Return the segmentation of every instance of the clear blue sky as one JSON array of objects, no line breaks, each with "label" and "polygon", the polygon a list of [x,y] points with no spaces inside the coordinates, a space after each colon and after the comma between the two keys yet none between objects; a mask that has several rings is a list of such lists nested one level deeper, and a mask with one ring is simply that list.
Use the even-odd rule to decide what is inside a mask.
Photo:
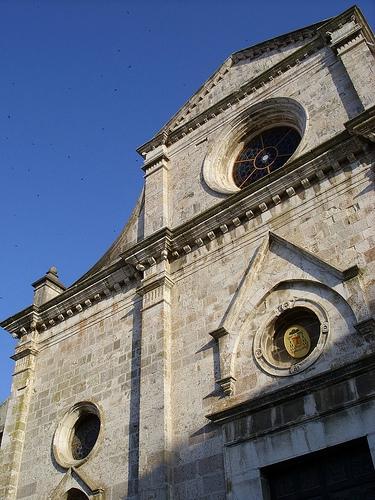
[{"label": "clear blue sky", "polygon": [[[29,305],[32,300],[31,283],[43,275],[51,265],[57,266],[62,281],[68,286],[97,261],[119,233],[130,213],[142,186],[141,160],[135,152],[136,147],[147,141],[179,108],[232,52],[342,12],[353,3],[345,0],[303,1],[147,0],[0,0],[0,157],[1,161],[0,234],[0,318],[4,319]],[[9,359],[15,343],[6,332],[0,330],[0,401],[8,396],[13,365]],[[372,0],[356,2],[373,26],[375,13]]]}]

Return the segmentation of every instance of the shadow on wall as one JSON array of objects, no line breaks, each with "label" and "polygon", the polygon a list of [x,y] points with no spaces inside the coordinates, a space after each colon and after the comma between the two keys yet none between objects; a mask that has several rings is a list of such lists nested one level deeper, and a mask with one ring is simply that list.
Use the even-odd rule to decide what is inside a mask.
[{"label": "shadow on wall", "polygon": [[[202,337],[200,349],[196,350],[197,360],[202,352],[212,350],[212,368],[207,376],[212,377],[212,391],[203,399],[201,414],[196,417],[195,429],[190,429],[190,435],[167,454],[163,455],[154,465],[147,475],[139,476],[139,435],[140,401],[141,345],[141,301],[135,299],[131,313],[132,319],[131,375],[130,384],[130,401],[123,401],[126,405],[130,404],[129,421],[128,468],[128,481],[112,486],[109,477],[109,488],[106,492],[107,498],[115,500],[131,500],[165,498],[164,493],[168,488],[172,488],[173,498],[183,500],[219,500],[225,498],[225,481],[223,457],[223,439],[220,426],[209,423],[204,416],[210,412],[212,403],[217,403],[224,397],[215,381],[220,378],[220,354],[218,344],[214,339],[207,342],[208,336]],[[222,401],[228,407],[243,401],[260,398],[280,389],[353,361],[353,353],[357,352],[359,358],[374,351],[375,339],[372,334],[360,336],[353,328],[354,318],[346,322],[347,332],[339,342],[332,340],[317,362],[303,372],[290,377],[275,377],[265,374],[256,365],[253,356],[249,358],[249,370],[258,381],[254,386],[247,386],[241,374],[238,374],[237,386],[238,390],[236,395]],[[93,496],[71,496],[76,493],[72,487],[65,500],[81,500],[85,498],[96,498]],[[343,318],[347,319],[348,313],[344,306],[340,303],[336,306]],[[331,365],[322,367],[320,363],[326,356]],[[165,479],[168,475],[173,486],[165,485]],[[279,254],[286,259],[289,255],[281,249]],[[254,332],[248,332],[250,343]],[[56,469],[63,471],[55,462]],[[185,401],[187,413],[189,402]],[[86,495],[91,494],[82,488]],[[352,359],[347,359],[350,352]],[[333,351],[338,356],[332,356]],[[297,282],[294,287],[300,286]]]},{"label": "shadow on wall", "polygon": [[[114,500],[132,500],[166,498],[165,492],[168,488],[165,482],[167,468],[171,477],[173,498],[183,500],[225,500],[225,487],[226,489],[223,456],[223,440],[220,426],[209,423],[197,428],[188,438],[166,455],[164,463],[156,464],[147,475],[139,476],[139,411],[140,389],[140,317],[139,312],[140,302],[135,304],[133,312],[134,324],[132,353],[131,400],[131,410],[129,419],[128,478],[127,483],[112,485],[105,492],[106,498]],[[319,374],[319,359],[317,363],[303,373],[283,380],[273,377],[269,377],[269,384],[265,387],[242,393],[225,400],[226,405],[233,405],[240,400],[253,400],[260,398],[280,389],[284,386],[299,382],[305,377],[309,377]],[[81,492],[77,487],[68,491],[64,500],[82,500],[86,498],[94,498],[83,485]],[[332,343],[330,349],[340,352],[344,343],[352,336],[357,334],[349,330],[342,342]],[[370,336],[361,337],[368,348],[368,352],[373,351],[375,340]],[[217,349],[213,340],[203,346],[202,349]],[[204,422],[205,403],[199,421]],[[217,398],[219,394],[216,387],[213,393]],[[210,406],[208,401],[206,408],[208,413]]]},{"label": "shadow on wall", "polygon": [[345,69],[341,61],[338,61],[333,64],[327,65],[333,82],[337,90],[337,92],[347,113],[349,120],[353,118],[365,110],[354,86]]},{"label": "shadow on wall", "polygon": [[127,487],[128,497],[134,496],[138,496],[139,470],[139,428],[140,406],[140,381],[141,359],[141,312],[142,302],[135,300],[133,310],[132,346],[131,377],[130,404],[129,429],[128,462],[128,483]]}]

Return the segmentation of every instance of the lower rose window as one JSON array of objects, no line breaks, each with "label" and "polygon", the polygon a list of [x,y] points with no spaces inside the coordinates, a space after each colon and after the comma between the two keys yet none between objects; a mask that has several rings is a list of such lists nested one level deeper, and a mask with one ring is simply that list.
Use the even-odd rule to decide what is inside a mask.
[{"label": "lower rose window", "polygon": [[75,460],[80,460],[86,457],[94,447],[98,437],[100,429],[100,421],[97,415],[93,414],[87,414],[81,416],[76,423],[73,430],[72,442],[71,443],[72,455]]},{"label": "lower rose window", "polygon": [[68,412],[67,412],[58,425],[53,438],[53,446],[54,456],[57,462],[62,466],[66,468],[73,466],[77,467],[90,458],[91,453],[98,444],[102,426],[99,409],[96,405],[87,401],[76,403]]}]

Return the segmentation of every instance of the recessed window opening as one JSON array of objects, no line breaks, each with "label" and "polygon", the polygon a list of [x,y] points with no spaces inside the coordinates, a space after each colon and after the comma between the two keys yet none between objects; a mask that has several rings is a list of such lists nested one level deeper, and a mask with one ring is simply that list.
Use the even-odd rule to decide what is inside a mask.
[{"label": "recessed window opening", "polygon": [[96,414],[89,413],[81,415],[74,426],[71,444],[72,455],[75,460],[80,460],[86,457],[94,447],[98,437],[100,429],[100,420]]},{"label": "recessed window opening", "polygon": [[102,424],[101,415],[97,406],[90,402],[84,401],[75,404],[64,416],[58,425],[53,438],[53,448],[54,456],[58,464],[65,468],[73,466],[78,467],[90,458],[91,454],[97,447],[100,441],[99,436],[102,430]]},{"label": "recessed window opening", "polygon": [[87,495],[80,490],[75,488],[73,488],[68,491],[66,496],[66,500],[88,500],[88,499]]},{"label": "recessed window opening", "polygon": [[249,185],[283,166],[293,154],[296,150],[301,140],[301,135],[295,128],[288,126],[277,126],[265,130],[258,134],[249,141],[238,156],[234,163],[233,170],[233,178],[235,183],[239,188],[243,188]]},{"label": "recessed window opening", "polygon": [[318,343],[320,332],[320,322],[317,316],[311,310],[301,307],[296,307],[282,313],[276,320],[274,326],[274,331],[270,353],[274,361],[284,363],[288,362],[296,363],[305,358],[311,353]]}]

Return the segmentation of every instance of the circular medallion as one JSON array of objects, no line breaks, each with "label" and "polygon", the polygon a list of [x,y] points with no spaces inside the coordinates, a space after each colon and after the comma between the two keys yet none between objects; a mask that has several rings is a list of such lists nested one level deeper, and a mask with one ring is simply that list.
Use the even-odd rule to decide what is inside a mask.
[{"label": "circular medallion", "polygon": [[284,336],[284,344],[287,351],[290,356],[294,358],[299,359],[305,357],[309,353],[311,345],[310,337],[306,329],[299,325],[293,325],[286,330]]},{"label": "circular medallion", "polygon": [[[279,376],[287,376],[299,373],[316,361],[323,351],[329,335],[328,320],[327,313],[319,303],[310,298],[300,297],[293,295],[290,300],[277,301],[279,294],[275,294],[275,298],[268,303],[269,309],[266,313],[254,336],[253,347],[254,358],[259,367],[269,374]],[[286,292],[282,289],[280,294],[284,298]],[[327,329],[326,334],[323,329]],[[262,355],[258,356],[260,351]]]}]

